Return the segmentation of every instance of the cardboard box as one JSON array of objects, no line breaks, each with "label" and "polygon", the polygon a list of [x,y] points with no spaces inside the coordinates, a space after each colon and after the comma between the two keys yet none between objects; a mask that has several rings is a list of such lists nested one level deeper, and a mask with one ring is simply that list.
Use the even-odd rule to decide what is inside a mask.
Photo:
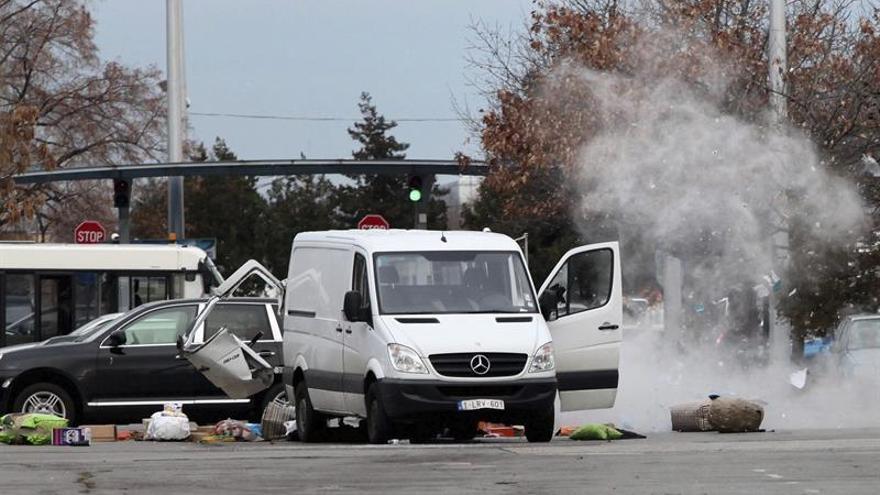
[{"label": "cardboard box", "polygon": [[79,428],[54,428],[53,431],[52,445],[65,446],[90,446],[90,429],[81,427]]},{"label": "cardboard box", "polygon": [[82,425],[81,428],[87,428],[91,430],[91,442],[113,442],[117,440],[117,430],[116,425]]}]

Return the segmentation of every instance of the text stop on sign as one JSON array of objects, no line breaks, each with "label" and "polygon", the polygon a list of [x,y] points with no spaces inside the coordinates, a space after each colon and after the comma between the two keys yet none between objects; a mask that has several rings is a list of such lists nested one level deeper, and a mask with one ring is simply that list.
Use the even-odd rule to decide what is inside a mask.
[{"label": "text stop on sign", "polygon": [[78,244],[95,244],[104,242],[106,238],[106,230],[98,221],[83,221],[74,230],[74,242]]},{"label": "text stop on sign", "polygon": [[377,229],[386,230],[390,228],[390,224],[383,216],[376,214],[367,214],[358,223],[357,228],[363,230]]}]

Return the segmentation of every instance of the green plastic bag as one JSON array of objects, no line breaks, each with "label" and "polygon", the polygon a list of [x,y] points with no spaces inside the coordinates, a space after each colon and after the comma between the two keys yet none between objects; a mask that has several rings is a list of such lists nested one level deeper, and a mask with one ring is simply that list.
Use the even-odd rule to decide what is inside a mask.
[{"label": "green plastic bag", "polygon": [[68,420],[53,415],[36,413],[11,413],[0,417],[0,442],[8,444],[20,444],[43,445],[51,443],[53,429],[67,427]]},{"label": "green plastic bag", "polygon": [[604,424],[591,423],[582,426],[572,433],[569,438],[573,440],[615,440],[620,439],[623,435],[622,433],[614,428]]}]

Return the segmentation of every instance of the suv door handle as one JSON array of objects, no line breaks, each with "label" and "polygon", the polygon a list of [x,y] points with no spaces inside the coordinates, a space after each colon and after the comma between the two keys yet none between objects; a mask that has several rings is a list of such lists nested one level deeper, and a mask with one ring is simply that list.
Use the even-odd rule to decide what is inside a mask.
[{"label": "suv door handle", "polygon": [[262,357],[271,357],[275,356],[276,353],[273,351],[263,350],[265,351],[260,351],[258,354]]},{"label": "suv door handle", "polygon": [[604,323],[597,328],[602,331],[616,330],[620,327],[618,325],[609,323],[610,322],[606,322]]},{"label": "suv door handle", "polygon": [[337,326],[336,331],[341,333],[343,331],[342,327],[338,327]]},{"label": "suv door handle", "polygon": [[350,328],[346,328],[348,329],[345,329],[345,333],[348,334],[352,334],[352,330]]}]

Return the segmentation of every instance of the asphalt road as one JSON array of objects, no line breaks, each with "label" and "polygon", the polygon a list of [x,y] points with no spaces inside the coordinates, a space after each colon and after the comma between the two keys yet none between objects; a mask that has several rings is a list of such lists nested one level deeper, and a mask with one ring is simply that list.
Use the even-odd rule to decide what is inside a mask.
[{"label": "asphalt road", "polygon": [[462,493],[721,494],[877,494],[880,490],[880,430],[839,430],[831,431],[798,431],[743,434],[693,433],[667,433],[652,435],[647,439],[610,442],[577,442],[559,438],[550,444],[536,445],[517,440],[481,440],[466,444],[396,445],[379,446],[336,444],[305,445],[294,442],[202,445],[190,443],[126,442],[95,444],[90,447],[56,447],[0,446],[0,491],[3,495],[46,493],[142,493],[146,494],[293,493]]}]

